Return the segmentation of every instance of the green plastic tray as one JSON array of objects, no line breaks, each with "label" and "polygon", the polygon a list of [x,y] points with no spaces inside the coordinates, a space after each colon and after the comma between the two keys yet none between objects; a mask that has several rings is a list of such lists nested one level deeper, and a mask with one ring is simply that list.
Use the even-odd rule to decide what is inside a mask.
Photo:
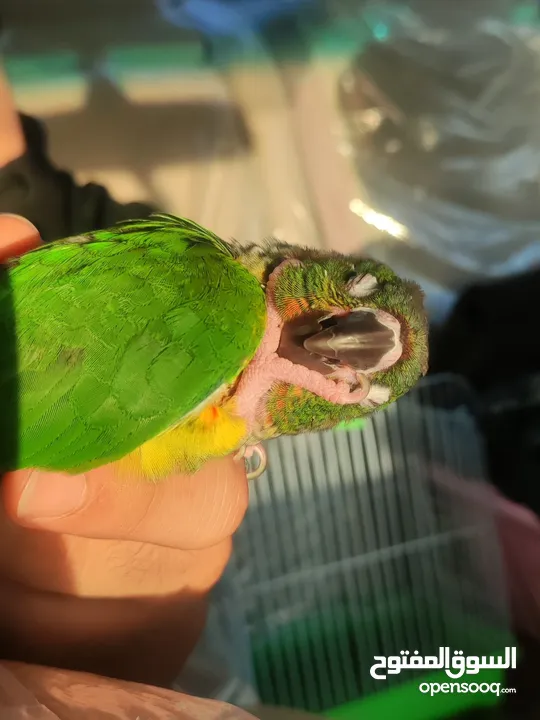
[{"label": "green plastic tray", "polygon": [[[386,720],[392,716],[403,720],[442,720],[467,709],[497,705],[505,695],[485,694],[422,694],[417,687],[424,682],[451,682],[500,683],[504,687],[504,670],[482,670],[476,676],[453,681],[443,672],[398,675],[380,682],[380,690],[373,691],[373,684],[369,671],[374,660],[362,654],[363,638],[376,627],[408,627],[419,617],[427,617],[429,609],[419,608],[418,600],[400,598],[385,606],[359,611],[336,606],[315,616],[305,618],[274,628],[252,639],[253,657],[258,690],[262,703],[297,708],[338,720]],[[503,654],[505,647],[517,645],[510,632],[480,624],[477,617],[461,616],[453,608],[434,608],[435,617],[442,619],[446,641],[441,643],[464,651],[465,655]],[[337,659],[335,649],[356,647],[357,661],[338,668],[336,661],[327,672],[323,666],[333,654]],[[423,654],[434,654],[438,648],[399,648],[419,651]]]}]

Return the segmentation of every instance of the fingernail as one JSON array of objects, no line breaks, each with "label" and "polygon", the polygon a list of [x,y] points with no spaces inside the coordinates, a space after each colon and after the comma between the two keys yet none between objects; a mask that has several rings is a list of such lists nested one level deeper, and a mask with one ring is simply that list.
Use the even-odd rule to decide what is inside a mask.
[{"label": "fingernail", "polygon": [[87,483],[85,475],[76,475],[72,476],[59,473],[48,473],[35,470],[31,474],[19,500],[17,511],[18,517],[25,520],[54,519],[69,515],[81,508],[85,500]]}]

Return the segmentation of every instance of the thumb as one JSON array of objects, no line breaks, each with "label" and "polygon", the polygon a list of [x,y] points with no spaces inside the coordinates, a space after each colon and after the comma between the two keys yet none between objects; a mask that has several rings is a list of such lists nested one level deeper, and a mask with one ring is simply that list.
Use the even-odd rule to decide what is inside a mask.
[{"label": "thumb", "polygon": [[38,229],[27,219],[18,215],[4,213],[0,215],[0,262],[4,262],[8,258],[21,255],[39,246],[41,241]]},{"label": "thumb", "polygon": [[97,539],[131,540],[182,549],[198,549],[212,546],[231,536],[237,529],[247,509],[248,490],[244,463],[230,457],[207,462],[197,473],[190,476],[177,474],[157,483],[118,478],[114,465],[106,465],[81,475],[66,475],[61,473],[36,470],[23,470],[7,473],[2,480],[1,492],[8,517],[17,523],[26,527]]}]

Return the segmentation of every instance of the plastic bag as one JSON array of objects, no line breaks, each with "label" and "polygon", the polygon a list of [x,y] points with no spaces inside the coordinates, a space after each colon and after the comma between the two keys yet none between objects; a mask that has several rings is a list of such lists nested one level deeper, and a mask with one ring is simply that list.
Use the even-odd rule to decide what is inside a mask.
[{"label": "plastic bag", "polygon": [[365,202],[357,203],[357,213],[373,225],[367,213],[378,213],[392,219],[399,232],[391,239],[371,243],[368,252],[422,282],[427,292],[432,318],[440,320],[452,304],[454,291],[482,277],[495,277],[521,272],[540,262],[540,123],[540,35],[516,21],[516,11],[525,9],[508,0],[460,2],[441,0],[414,0],[394,6],[384,2],[371,3],[363,14],[373,38],[353,60],[340,82],[340,99],[357,169],[366,190]]}]

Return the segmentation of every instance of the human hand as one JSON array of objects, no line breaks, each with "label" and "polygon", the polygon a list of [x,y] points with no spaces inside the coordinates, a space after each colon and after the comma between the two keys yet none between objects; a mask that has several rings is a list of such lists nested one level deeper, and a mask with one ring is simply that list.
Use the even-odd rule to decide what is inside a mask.
[{"label": "human hand", "polygon": [[[3,507],[0,511],[0,647],[5,658],[77,669],[155,684],[167,684],[175,677],[197,640],[204,625],[207,593],[219,578],[230,556],[232,535],[240,523],[247,507],[248,492],[244,464],[231,458],[210,462],[194,476],[173,476],[161,484],[117,482],[112,476],[110,465],[79,476],[25,470],[7,474],[2,480]],[[0,262],[40,244],[36,229],[21,218],[0,214]]]}]

